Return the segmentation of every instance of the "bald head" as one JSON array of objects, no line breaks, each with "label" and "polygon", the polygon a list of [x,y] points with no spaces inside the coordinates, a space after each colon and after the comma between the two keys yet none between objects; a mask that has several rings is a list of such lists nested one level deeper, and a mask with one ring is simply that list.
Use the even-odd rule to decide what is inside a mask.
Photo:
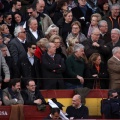
[{"label": "bald head", "polygon": [[78,93],[77,95],[74,95],[72,101],[72,106],[76,108],[78,108],[81,104],[81,97]]},{"label": "bald head", "polygon": [[42,13],[43,13],[45,7],[45,3],[44,0],[38,0],[36,6],[36,8],[37,12]]}]

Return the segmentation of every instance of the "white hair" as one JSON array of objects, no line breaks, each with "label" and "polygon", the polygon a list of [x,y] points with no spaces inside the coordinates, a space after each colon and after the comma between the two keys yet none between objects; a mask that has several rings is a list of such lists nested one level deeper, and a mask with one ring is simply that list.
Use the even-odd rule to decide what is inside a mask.
[{"label": "white hair", "polygon": [[114,47],[112,50],[112,54],[114,55],[116,53],[120,50],[120,47]]},{"label": "white hair", "polygon": [[51,32],[49,31],[56,29],[59,33],[59,29],[56,25],[52,24],[53,25],[50,25],[45,33],[45,35],[47,35]]},{"label": "white hair", "polygon": [[112,31],[116,31],[120,36],[120,30],[116,28],[112,29],[111,32],[112,34]]},{"label": "white hair", "polygon": [[107,21],[103,20],[99,21],[98,24],[99,27],[102,26],[103,23],[106,23],[107,25]]},{"label": "white hair", "polygon": [[22,26],[17,26],[16,28],[15,26],[14,35],[16,37],[18,37],[18,35],[21,31]]},{"label": "white hair", "polygon": [[81,49],[84,49],[84,46],[81,44],[75,44],[73,48],[73,52],[75,52]]}]

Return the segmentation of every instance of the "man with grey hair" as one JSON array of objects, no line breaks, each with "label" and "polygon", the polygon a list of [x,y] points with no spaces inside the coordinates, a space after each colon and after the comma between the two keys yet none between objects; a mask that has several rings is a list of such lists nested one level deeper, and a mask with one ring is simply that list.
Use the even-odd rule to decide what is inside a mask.
[{"label": "man with grey hair", "polygon": [[39,24],[40,24],[42,28],[42,32],[45,33],[48,27],[52,24],[53,24],[52,20],[51,19],[48,15],[44,13],[45,3],[45,1],[43,0],[35,0],[34,3],[33,3],[36,8],[36,9],[39,14],[38,18],[41,18],[39,20]]},{"label": "man with grey hair", "polygon": [[114,47],[112,50],[113,55],[108,61],[108,69],[110,81],[109,88],[112,89],[120,89],[120,47]]},{"label": "man with grey hair", "polygon": [[106,21],[105,20],[101,20],[100,22],[99,20],[98,27],[100,31],[100,39],[102,39],[105,43],[105,44],[111,41],[110,33],[108,31],[108,25]]},{"label": "man with grey hair", "polygon": [[14,34],[15,38],[12,40],[10,42],[8,46],[8,48],[12,57],[13,57],[14,63],[15,64],[17,64],[20,58],[21,58],[26,56],[27,46],[26,37],[26,33],[25,29],[21,26],[17,26],[15,29]]},{"label": "man with grey hair", "polygon": [[83,44],[85,47],[85,53],[88,59],[93,53],[98,53],[102,55],[103,59],[104,57],[104,52],[103,47],[104,49],[104,44],[105,44],[103,40],[100,39],[100,30],[98,28],[94,28],[90,37],[89,39],[88,37],[88,40],[83,42]]},{"label": "man with grey hair", "polygon": [[42,55],[42,72],[43,78],[47,78],[43,80],[43,88],[46,89],[64,89],[64,83],[62,77],[63,79],[63,75],[62,74],[65,70],[65,66],[64,61],[59,54],[56,54],[56,47],[54,43],[49,42],[49,43],[46,44],[47,51],[46,53]]},{"label": "man with grey hair", "polygon": [[87,107],[82,104],[81,101],[81,96],[78,94],[77,94],[73,96],[72,101],[72,105],[67,107],[66,112],[68,114],[68,118],[70,118],[70,120],[77,119],[88,119],[89,112]]},{"label": "man with grey hair", "polygon": [[120,5],[118,4],[113,4],[111,7],[111,11],[110,9],[111,13],[110,16],[105,17],[107,18],[103,18],[107,21],[108,25],[108,30],[110,33],[113,28],[117,28],[120,29]]},{"label": "man with grey hair", "polygon": [[67,75],[68,78],[74,78],[72,79],[67,79],[66,81],[66,85],[67,89],[73,89],[81,87],[83,87],[84,81],[84,75],[86,58],[84,52],[84,46],[81,44],[75,44],[74,49],[73,47],[73,51],[74,53],[70,56],[68,57],[66,61]]},{"label": "man with grey hair", "polygon": [[111,30],[111,41],[106,44],[104,48],[105,50],[105,52],[107,56],[106,56],[108,60],[111,56],[112,58],[112,49],[115,47],[119,46],[120,48],[120,30],[116,28],[115,28]]},{"label": "man with grey hair", "polygon": [[28,41],[26,42],[34,42],[35,43],[39,40],[44,37],[44,36],[41,30],[39,29],[38,28],[38,22],[36,18],[31,17],[28,21],[29,30],[28,28],[27,33],[27,39]]}]

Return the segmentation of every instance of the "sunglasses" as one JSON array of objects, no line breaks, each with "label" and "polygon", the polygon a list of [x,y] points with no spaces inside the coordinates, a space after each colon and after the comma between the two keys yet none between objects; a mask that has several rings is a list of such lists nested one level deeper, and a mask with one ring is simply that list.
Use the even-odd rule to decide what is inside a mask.
[{"label": "sunglasses", "polygon": [[27,12],[27,14],[32,14],[34,12]]},{"label": "sunglasses", "polygon": [[35,47],[30,47],[34,50],[37,48]]},{"label": "sunglasses", "polygon": [[8,20],[12,20],[12,18],[8,18]]}]

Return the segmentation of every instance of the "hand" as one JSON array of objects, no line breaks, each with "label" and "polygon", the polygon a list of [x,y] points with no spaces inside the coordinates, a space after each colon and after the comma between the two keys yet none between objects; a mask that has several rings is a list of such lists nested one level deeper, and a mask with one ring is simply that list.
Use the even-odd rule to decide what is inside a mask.
[{"label": "hand", "polygon": [[98,75],[97,74],[95,74],[91,76],[98,78]]},{"label": "hand", "polygon": [[70,120],[73,120],[74,118],[75,117],[70,117]]},{"label": "hand", "polygon": [[81,84],[84,84],[84,78],[78,75],[77,76],[77,77],[80,81]]},{"label": "hand", "polygon": [[101,46],[96,42],[93,42],[92,46],[99,47]]},{"label": "hand", "polygon": [[0,107],[2,105],[2,101],[0,101]]},{"label": "hand", "polygon": [[6,96],[4,96],[4,99],[8,100],[10,99]]},{"label": "hand", "polygon": [[38,100],[34,100],[34,103],[39,104],[39,106],[42,102],[42,100],[40,99],[36,99]]},{"label": "hand", "polygon": [[10,80],[10,78],[6,78],[5,77],[4,82],[9,82]]}]

